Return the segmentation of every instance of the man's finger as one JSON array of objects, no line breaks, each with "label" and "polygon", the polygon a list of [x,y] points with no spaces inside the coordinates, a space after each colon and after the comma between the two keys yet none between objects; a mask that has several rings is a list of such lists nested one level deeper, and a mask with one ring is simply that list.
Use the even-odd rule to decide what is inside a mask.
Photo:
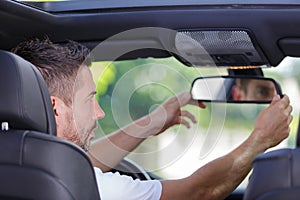
[{"label": "man's finger", "polygon": [[287,115],[290,115],[293,109],[291,105],[290,105],[285,109],[284,113]]},{"label": "man's finger", "polygon": [[197,106],[204,109],[205,107],[206,109],[206,106],[203,102],[194,100],[190,100],[190,102],[188,104]]},{"label": "man's finger", "polygon": [[179,103],[179,107],[182,107],[188,104],[197,106],[201,108],[206,108],[206,105],[203,103],[199,101],[193,100],[191,98],[191,94],[188,92],[185,92],[181,93],[177,95],[170,98],[167,102],[167,104],[172,104],[174,107],[174,104],[178,105]]},{"label": "man's finger", "polygon": [[196,123],[197,122],[195,116],[189,112],[184,110],[185,111],[181,111],[181,115],[182,117],[186,117],[190,119],[193,123]]},{"label": "man's finger", "polygon": [[280,101],[280,96],[279,95],[275,95],[272,100],[271,104],[269,105],[274,105],[276,102]]},{"label": "man's finger", "polygon": [[285,94],[281,100],[282,103],[285,109],[288,105],[289,107],[290,102],[289,97],[286,95]]},{"label": "man's finger", "polygon": [[288,124],[290,124],[293,119],[293,117],[294,116],[290,115],[288,120]]},{"label": "man's finger", "polygon": [[188,92],[183,92],[168,99],[166,104],[173,105],[171,106],[176,106],[177,108],[177,106],[181,107],[185,105],[190,101],[191,97],[190,93]]},{"label": "man's finger", "polygon": [[190,126],[189,122],[182,118],[179,119],[179,124],[181,124],[188,128],[190,128]]}]

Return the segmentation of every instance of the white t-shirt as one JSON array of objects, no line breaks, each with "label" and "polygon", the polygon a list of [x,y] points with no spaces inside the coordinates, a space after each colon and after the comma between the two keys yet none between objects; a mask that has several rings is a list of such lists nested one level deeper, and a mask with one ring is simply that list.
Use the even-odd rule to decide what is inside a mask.
[{"label": "white t-shirt", "polygon": [[113,173],[109,172],[104,174],[99,168],[94,167],[95,172],[99,191],[100,192],[100,196],[102,200],[153,200],[159,200],[161,195],[162,190],[162,186],[159,180],[142,181],[138,179],[134,180],[132,177],[121,175],[117,172],[118,173]]}]

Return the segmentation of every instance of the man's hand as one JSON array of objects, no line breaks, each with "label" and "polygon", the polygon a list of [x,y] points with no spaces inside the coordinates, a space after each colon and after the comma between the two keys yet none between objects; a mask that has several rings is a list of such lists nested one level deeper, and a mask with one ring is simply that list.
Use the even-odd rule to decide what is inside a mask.
[{"label": "man's hand", "polygon": [[292,107],[289,100],[288,96],[284,95],[285,96],[281,99],[277,94],[273,99],[269,107],[262,111],[259,115],[256,121],[254,126],[254,130],[251,136],[252,136],[253,141],[263,148],[262,151],[263,151],[280,143],[284,139],[288,137],[290,130],[289,125],[292,120],[291,111],[292,113]]},{"label": "man's hand", "polygon": [[167,100],[161,105],[157,108],[151,113],[149,115],[150,118],[154,128],[152,132],[150,133],[153,135],[157,135],[161,133],[172,126],[179,124],[181,124],[187,127],[188,128],[190,128],[190,124],[188,120],[187,119],[191,120],[194,123],[196,123],[196,120],[194,116],[190,112],[183,110],[181,110],[181,107],[186,106],[184,105],[190,104],[198,106],[201,108],[206,108],[205,104],[201,103],[202,102],[193,101],[189,92],[185,92],[178,95],[172,97]]},{"label": "man's hand", "polygon": [[184,179],[167,181],[162,181],[163,188],[161,200],[170,199],[223,199],[227,196],[239,185],[249,172],[251,169],[251,164],[256,155],[263,152],[268,148],[275,146],[288,136],[289,132],[289,125],[292,119],[291,115],[292,108],[289,104],[289,98],[285,95],[281,100],[279,96],[275,96],[268,108],[267,108],[260,113],[256,121],[253,132],[244,142],[231,152],[224,156],[212,161],[200,168],[190,176]]},{"label": "man's hand", "polygon": [[200,103],[191,100],[191,95],[187,92],[170,98],[151,113],[150,114],[139,119],[109,135],[100,139],[93,143],[90,150],[89,155],[92,160],[94,165],[100,168],[105,172],[116,166],[121,160],[125,156],[134,149],[149,136],[156,135],[162,132],[173,125],[180,124],[190,127],[189,123],[187,119],[189,119],[194,123],[196,122],[195,118],[190,112],[186,111],[181,111],[181,107],[190,104],[197,105],[202,108],[206,108],[204,104],[200,102]]}]

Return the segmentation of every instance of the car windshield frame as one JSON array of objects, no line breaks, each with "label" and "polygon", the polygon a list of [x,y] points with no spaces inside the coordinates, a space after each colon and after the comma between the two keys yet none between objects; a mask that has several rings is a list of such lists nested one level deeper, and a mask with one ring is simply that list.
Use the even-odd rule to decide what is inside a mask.
[{"label": "car windshield frame", "polygon": [[230,9],[239,8],[260,7],[258,8],[277,7],[291,7],[300,6],[300,2],[293,0],[261,0],[263,1],[257,0],[204,0],[200,1],[196,0],[189,0],[185,1],[175,0],[167,0],[163,1],[157,0],[147,1],[133,0],[129,1],[123,0],[116,1],[110,0],[83,0],[85,1],[79,0],[13,0],[24,4],[38,8],[44,11],[52,13],[59,12],[82,11],[86,10],[111,9],[148,8],[163,7],[174,8],[183,6],[194,7],[203,7],[226,8]]}]

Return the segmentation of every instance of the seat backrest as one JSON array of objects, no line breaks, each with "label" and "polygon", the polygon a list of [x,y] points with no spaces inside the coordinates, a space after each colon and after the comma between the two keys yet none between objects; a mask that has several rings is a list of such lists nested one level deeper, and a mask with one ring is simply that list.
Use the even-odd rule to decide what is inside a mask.
[{"label": "seat backrest", "polygon": [[100,199],[94,171],[91,163],[85,152],[77,146],[69,142],[56,137],[56,131],[55,120],[49,94],[45,83],[40,73],[33,65],[14,54],[4,51],[0,51],[0,122],[2,126],[0,132],[0,199],[23,199],[62,200],[95,200]]},{"label": "seat backrest", "polygon": [[244,195],[244,200],[298,200],[300,197],[300,148],[296,148],[294,149],[281,149],[273,151],[268,152],[260,155],[256,157],[253,163],[253,171],[249,179],[249,182]]}]

